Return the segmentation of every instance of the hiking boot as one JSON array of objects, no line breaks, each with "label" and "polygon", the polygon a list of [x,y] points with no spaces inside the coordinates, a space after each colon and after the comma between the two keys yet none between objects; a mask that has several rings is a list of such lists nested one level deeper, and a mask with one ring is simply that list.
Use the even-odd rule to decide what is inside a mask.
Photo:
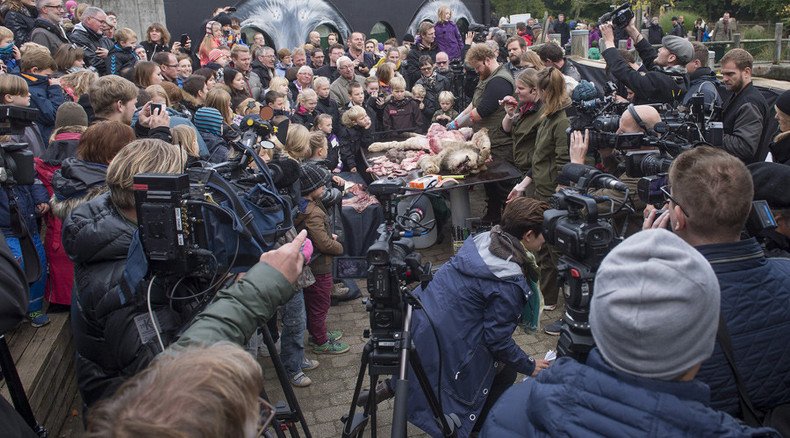
[{"label": "hiking boot", "polygon": [[[327,332],[327,338],[329,342],[336,342],[343,338],[343,332],[340,330],[331,330]],[[310,336],[307,343],[311,346],[317,346],[314,339]]]},{"label": "hiking boot", "polygon": [[350,347],[348,344],[337,342],[328,341],[322,345],[313,347],[313,352],[317,354],[341,354],[349,351]]},{"label": "hiking boot", "polygon": [[320,365],[319,361],[311,359],[304,357],[304,358],[301,364],[301,370],[304,371],[309,371],[315,369]]},{"label": "hiking boot", "polygon": [[35,328],[39,328],[44,326],[51,322],[46,314],[41,311],[36,311],[28,314],[28,317],[31,321],[31,326]]},{"label": "hiking boot", "polygon": [[312,382],[310,378],[303,373],[305,372],[298,372],[295,376],[291,378],[291,384],[295,387],[303,388],[304,387],[310,386]]},{"label": "hiking boot", "polygon": [[549,335],[555,336],[559,336],[561,331],[562,325],[562,319],[555,321],[555,322],[544,327],[544,332]]},{"label": "hiking boot", "polygon": [[[382,381],[377,384],[375,392],[376,396],[376,403],[378,404],[395,396],[394,391],[390,388],[389,383],[390,379],[385,379],[387,380]],[[368,389],[360,392],[360,395],[356,403],[358,407],[363,407],[367,404],[369,397],[370,390]]]}]

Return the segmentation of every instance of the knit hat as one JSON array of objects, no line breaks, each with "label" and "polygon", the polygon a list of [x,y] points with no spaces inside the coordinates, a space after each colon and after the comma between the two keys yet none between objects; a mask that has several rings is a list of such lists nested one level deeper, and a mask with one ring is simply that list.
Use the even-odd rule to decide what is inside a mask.
[{"label": "knit hat", "polygon": [[694,49],[692,43],[686,39],[673,35],[669,35],[662,38],[662,45],[670,52],[678,57],[678,64],[685,65],[693,59],[694,55]]},{"label": "knit hat", "polygon": [[776,107],[783,113],[786,115],[790,115],[790,90],[787,90],[780,95],[777,99],[775,103]]},{"label": "knit hat", "polygon": [[314,164],[308,163],[303,163],[299,172],[299,179],[301,190],[301,195],[304,196],[310,193],[321,186],[325,185],[328,181],[330,177],[329,172],[325,169]]},{"label": "knit hat", "polygon": [[88,117],[86,112],[82,106],[74,102],[65,102],[59,106],[56,113],[55,124],[55,129],[61,128],[67,126],[88,126]]},{"label": "knit hat", "polygon": [[195,112],[193,120],[193,123],[198,131],[212,133],[218,135],[222,134],[223,119],[221,113],[216,108],[210,107],[202,107]]},{"label": "knit hat", "polygon": [[213,18],[213,21],[217,21],[218,22],[223,26],[230,26],[232,22],[231,20],[231,16],[224,12],[222,12]]},{"label": "knit hat", "polygon": [[790,185],[790,166],[778,163],[764,162],[750,164],[748,168],[752,176],[755,191],[754,200],[765,200],[771,209],[785,209],[790,208],[790,193],[787,189]]},{"label": "knit hat", "polygon": [[670,231],[656,229],[641,232],[625,240],[606,256],[596,274],[589,322],[596,345],[606,362],[617,370],[633,375],[660,380],[673,380],[712,355],[719,321],[720,293],[718,280],[709,263],[699,252]]},{"label": "knit hat", "polygon": [[405,42],[409,42],[414,43],[415,41],[415,39],[413,35],[409,33],[406,33],[403,37],[402,41]]},{"label": "knit hat", "polygon": [[221,57],[224,53],[222,50],[218,49],[212,49],[209,53],[209,62],[214,62]]}]

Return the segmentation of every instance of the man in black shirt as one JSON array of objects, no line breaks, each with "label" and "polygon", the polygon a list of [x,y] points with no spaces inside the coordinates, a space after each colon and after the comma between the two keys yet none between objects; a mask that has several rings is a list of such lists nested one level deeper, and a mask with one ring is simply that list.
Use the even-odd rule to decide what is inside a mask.
[{"label": "man in black shirt", "polygon": [[558,16],[558,20],[555,24],[554,29],[554,33],[557,33],[561,35],[561,45],[564,47],[569,43],[570,39],[570,28],[569,24],[565,20],[565,15],[561,13]]}]

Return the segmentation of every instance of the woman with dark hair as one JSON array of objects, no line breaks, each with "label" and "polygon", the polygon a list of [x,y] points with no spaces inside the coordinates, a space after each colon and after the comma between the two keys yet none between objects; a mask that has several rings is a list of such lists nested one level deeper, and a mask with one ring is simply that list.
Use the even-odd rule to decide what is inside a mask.
[{"label": "woman with dark hair", "polygon": [[163,79],[159,65],[153,62],[147,61],[141,61],[136,64],[133,70],[133,81],[140,89],[144,89],[152,85],[158,85],[162,83]]},{"label": "woman with dark hair", "polygon": [[146,35],[146,40],[139,44],[146,50],[147,59],[153,59],[153,56],[157,53],[170,51],[170,43],[171,37],[170,33],[164,25],[159,23],[153,23],[147,28]]},{"label": "woman with dark hair", "polygon": [[231,108],[235,108],[246,99],[251,97],[247,87],[247,84],[243,75],[239,71],[232,68],[223,68],[223,80],[226,86],[230,89],[231,101]]}]

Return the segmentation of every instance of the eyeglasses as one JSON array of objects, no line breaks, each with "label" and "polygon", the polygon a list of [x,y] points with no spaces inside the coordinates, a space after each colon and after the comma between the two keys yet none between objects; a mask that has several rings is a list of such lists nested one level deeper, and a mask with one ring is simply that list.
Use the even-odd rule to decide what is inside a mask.
[{"label": "eyeglasses", "polygon": [[46,8],[54,8],[60,10],[65,10],[64,6],[62,5],[46,5],[41,9]]},{"label": "eyeglasses", "polygon": [[275,415],[275,410],[272,405],[263,398],[259,397],[258,399],[259,407],[259,417],[258,421],[256,438],[264,437],[265,432],[269,426]]},{"label": "eyeglasses", "polygon": [[434,68],[431,66],[424,66],[426,67],[421,67],[420,70],[423,71],[430,71]]},{"label": "eyeglasses", "polygon": [[672,202],[679,207],[683,213],[687,218],[690,217],[688,214],[678,202],[671,196],[670,191],[670,187],[669,185],[665,185],[660,188],[660,189],[664,196],[665,200],[665,201],[669,202],[670,200]]},{"label": "eyeglasses", "polygon": [[178,64],[173,65],[165,64],[161,64],[161,67],[177,68],[179,67]]}]

